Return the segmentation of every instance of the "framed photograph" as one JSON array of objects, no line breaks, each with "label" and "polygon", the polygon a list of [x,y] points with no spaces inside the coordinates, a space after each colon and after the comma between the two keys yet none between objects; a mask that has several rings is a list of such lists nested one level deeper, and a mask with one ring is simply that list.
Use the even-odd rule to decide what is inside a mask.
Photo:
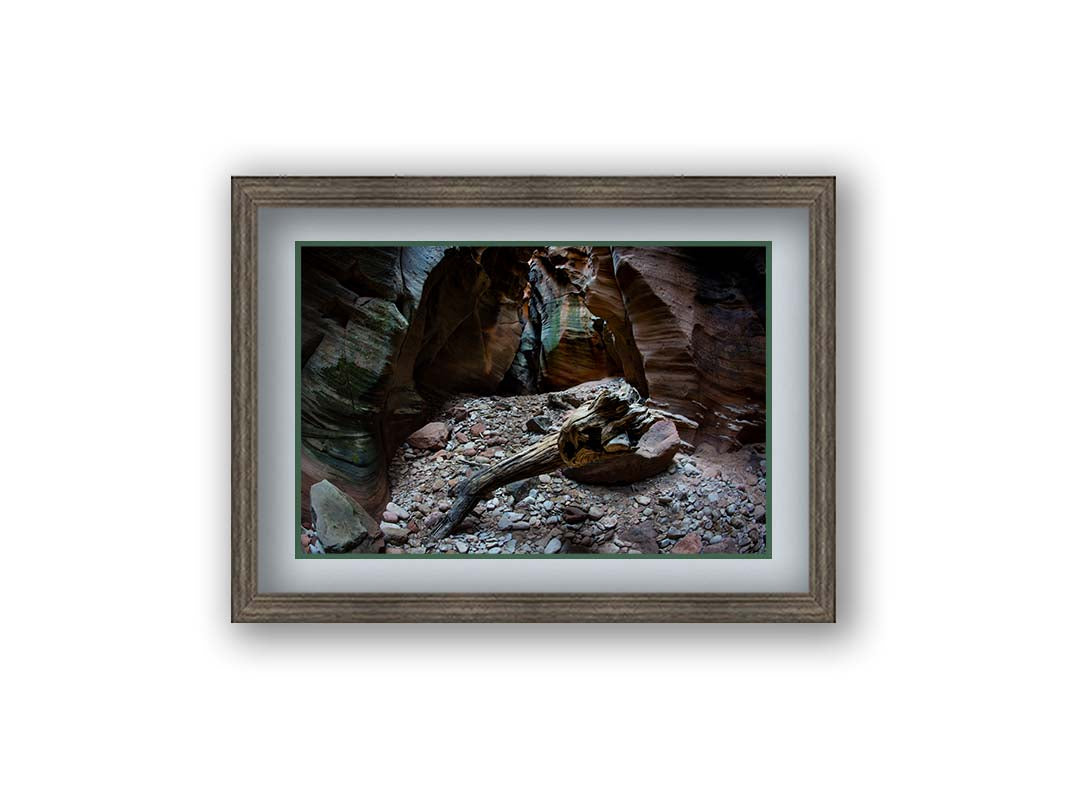
[{"label": "framed photograph", "polygon": [[835,620],[834,503],[834,178],[729,178],[351,178],[240,177],[232,179],[233,362],[232,621],[251,622],[831,622]]}]

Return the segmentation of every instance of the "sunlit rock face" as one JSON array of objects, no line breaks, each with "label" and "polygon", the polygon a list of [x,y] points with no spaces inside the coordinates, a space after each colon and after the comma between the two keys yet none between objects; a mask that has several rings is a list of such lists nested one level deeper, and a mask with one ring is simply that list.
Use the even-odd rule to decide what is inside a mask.
[{"label": "sunlit rock face", "polygon": [[588,306],[586,292],[597,276],[597,266],[588,248],[550,248],[534,256],[530,263],[530,302],[535,308],[540,324],[539,389],[560,389],[619,373],[619,366],[610,355],[608,341],[612,335],[604,319],[595,315]]}]

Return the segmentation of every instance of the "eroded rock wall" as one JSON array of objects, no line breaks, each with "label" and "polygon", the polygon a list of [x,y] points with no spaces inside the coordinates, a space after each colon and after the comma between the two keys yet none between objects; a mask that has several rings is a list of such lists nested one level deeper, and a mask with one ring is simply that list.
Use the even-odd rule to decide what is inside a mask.
[{"label": "eroded rock wall", "polygon": [[699,423],[698,430],[682,429],[685,439],[707,441],[720,450],[732,449],[764,437],[765,323],[765,269],[763,248],[713,247],[550,247],[537,251],[531,261],[528,309],[518,317],[523,327],[520,350],[509,376],[513,390],[547,391],[621,374],[650,401]]},{"label": "eroded rock wall", "polygon": [[743,248],[732,247],[652,248],[617,247],[612,249],[614,270],[651,400],[700,423],[694,438],[708,442],[721,451],[733,449],[747,442],[762,441],[765,435],[765,286],[766,274],[763,247]]},{"label": "eroded rock wall", "polygon": [[518,316],[527,282],[529,249],[497,248],[398,247],[394,248],[304,247],[302,256],[301,351],[302,496],[306,507],[310,485],[327,479],[375,515],[389,498],[385,465],[400,442],[423,423],[432,407],[454,392],[495,392],[517,352],[522,331]]},{"label": "eroded rock wall", "polygon": [[301,328],[302,481],[305,506],[310,485],[326,479],[376,515],[388,499],[386,465],[401,441],[426,421],[431,411],[454,394],[542,393],[621,374],[652,403],[698,422],[696,433],[681,427],[682,437],[727,450],[764,438],[765,321],[763,248],[529,247],[416,247],[307,247],[303,250]]}]

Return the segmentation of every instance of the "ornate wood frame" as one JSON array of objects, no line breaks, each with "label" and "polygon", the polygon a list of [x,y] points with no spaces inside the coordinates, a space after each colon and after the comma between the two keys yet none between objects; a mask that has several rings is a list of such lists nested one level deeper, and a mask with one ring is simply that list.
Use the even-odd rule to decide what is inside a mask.
[{"label": "ornate wood frame", "polygon": [[[827,177],[236,177],[232,179],[232,537],[231,621],[239,622],[833,622],[835,618],[835,178]],[[810,284],[810,467],[809,588],[805,593],[446,594],[262,593],[257,589],[257,209],[270,206],[359,207],[447,206],[744,207],[803,207],[809,210]]]}]

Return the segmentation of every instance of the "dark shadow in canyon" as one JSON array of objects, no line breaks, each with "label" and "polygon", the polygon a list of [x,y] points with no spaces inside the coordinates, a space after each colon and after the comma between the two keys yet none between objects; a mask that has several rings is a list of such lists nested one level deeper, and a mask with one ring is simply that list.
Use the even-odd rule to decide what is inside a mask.
[{"label": "dark shadow in canyon", "polygon": [[387,464],[407,437],[457,396],[539,395],[614,376],[623,377],[654,405],[696,421],[698,428],[684,434],[690,444],[724,454],[765,438],[766,266],[764,247],[519,246],[455,247],[421,245],[397,247],[304,246],[301,252],[301,431],[302,515],[309,517],[309,487],[327,479],[377,518],[390,497]]}]

